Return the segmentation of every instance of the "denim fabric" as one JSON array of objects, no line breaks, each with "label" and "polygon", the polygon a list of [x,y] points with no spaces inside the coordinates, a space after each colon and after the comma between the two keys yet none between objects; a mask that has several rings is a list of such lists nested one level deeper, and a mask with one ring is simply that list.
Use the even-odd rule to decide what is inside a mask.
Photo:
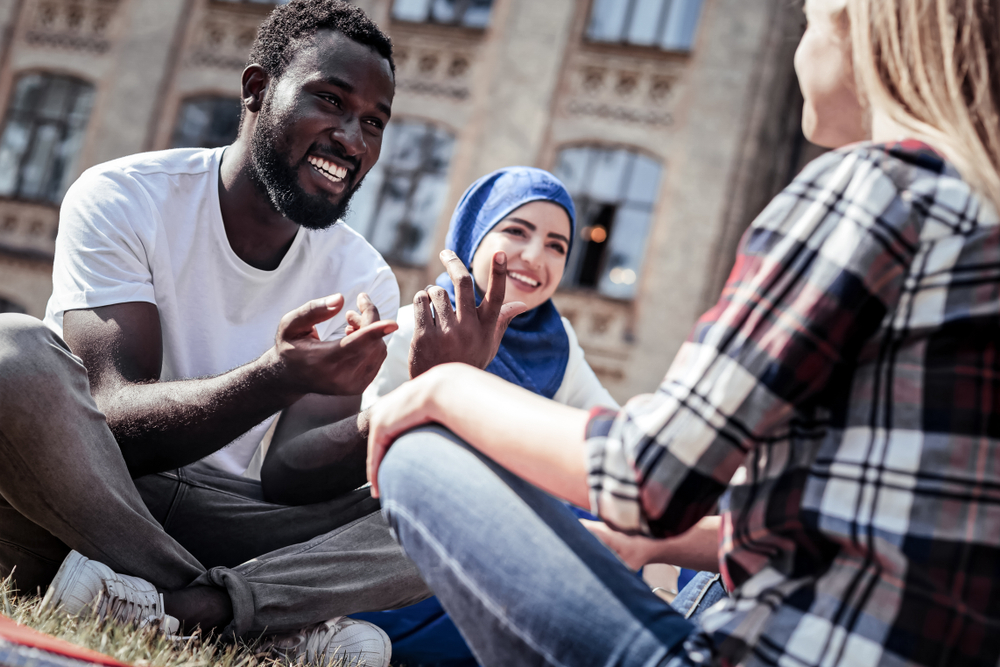
[{"label": "denim fabric", "polygon": [[687,652],[681,647],[695,627],[659,598],[581,525],[572,512],[563,504],[499,466],[440,427],[424,427],[402,437],[390,448],[379,474],[384,511],[399,540],[462,633],[481,665],[558,665],[619,667],[689,664]]},{"label": "denim fabric", "polygon": [[677,595],[671,604],[680,613],[686,618],[693,621],[697,619],[708,609],[720,600],[725,599],[728,595],[721,581],[721,575],[709,572],[698,572]]},{"label": "denim fabric", "polygon": [[233,602],[235,618],[228,632],[239,635],[292,630],[339,615],[410,605],[428,596],[428,589],[392,537],[377,504],[366,491],[352,491],[330,501],[303,507],[287,507],[264,502],[258,483],[197,464],[181,470],[132,480],[113,436],[92,397],[86,369],[62,340],[34,317],[0,314],[0,496],[0,578],[15,569],[15,586],[28,593],[46,587],[70,547],[123,573],[140,577],[166,591],[178,590],[194,583],[225,587]]}]

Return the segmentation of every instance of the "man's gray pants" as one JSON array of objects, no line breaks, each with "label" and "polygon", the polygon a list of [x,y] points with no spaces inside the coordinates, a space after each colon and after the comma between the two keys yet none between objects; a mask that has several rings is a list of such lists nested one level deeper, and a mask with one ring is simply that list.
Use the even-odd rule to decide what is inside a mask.
[{"label": "man's gray pants", "polygon": [[431,594],[392,536],[376,502],[366,489],[351,491],[328,502],[298,507],[276,505],[263,501],[260,483],[198,465],[132,480],[105,418],[91,396],[87,370],[62,339],[33,317],[0,314],[0,578],[14,572],[15,585],[24,593],[44,589],[71,548],[121,573],[141,577],[167,592],[193,585],[212,585],[229,591],[235,617],[227,632],[237,636],[296,629],[339,615],[409,606]]}]

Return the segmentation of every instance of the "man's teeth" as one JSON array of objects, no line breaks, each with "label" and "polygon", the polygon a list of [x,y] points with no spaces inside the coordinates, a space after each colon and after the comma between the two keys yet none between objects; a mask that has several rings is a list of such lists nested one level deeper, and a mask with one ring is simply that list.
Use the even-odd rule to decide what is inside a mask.
[{"label": "man's teeth", "polygon": [[347,176],[347,169],[334,164],[326,160],[313,156],[309,156],[306,160],[332,181],[337,182],[341,181]]},{"label": "man's teeth", "polygon": [[540,282],[529,277],[523,274],[518,273],[513,271],[509,271],[508,274],[516,279],[520,281],[528,284],[534,287],[540,286]]}]

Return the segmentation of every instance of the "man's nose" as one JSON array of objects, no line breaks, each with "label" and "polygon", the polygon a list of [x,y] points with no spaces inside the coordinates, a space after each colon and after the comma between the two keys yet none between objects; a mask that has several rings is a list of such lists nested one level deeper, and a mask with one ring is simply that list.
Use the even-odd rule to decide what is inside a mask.
[{"label": "man's nose", "polygon": [[362,155],[367,151],[367,147],[364,137],[359,119],[352,117],[343,119],[343,121],[338,127],[333,130],[332,138],[343,147],[346,154],[351,157]]}]

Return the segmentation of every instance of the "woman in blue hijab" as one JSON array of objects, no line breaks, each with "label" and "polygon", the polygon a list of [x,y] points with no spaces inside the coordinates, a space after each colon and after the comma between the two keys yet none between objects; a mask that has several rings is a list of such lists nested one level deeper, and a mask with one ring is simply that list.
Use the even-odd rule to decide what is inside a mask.
[{"label": "woman in blue hijab", "polygon": [[[565,186],[549,172],[531,167],[507,167],[480,178],[463,195],[451,219],[445,246],[459,257],[474,277],[478,302],[486,288],[495,253],[505,252],[507,276],[505,302],[521,301],[529,308],[512,320],[487,371],[542,396],[582,409],[617,405],[586,362],[570,322],[560,316],[551,298],[561,281],[575,233],[575,208]],[[354,615],[382,627],[392,639],[394,655],[410,664],[435,664],[456,667],[476,664],[464,641],[435,597],[401,610]],[[414,305],[399,309],[398,329],[389,341],[386,362],[364,395],[365,408],[409,379],[409,348],[414,335]],[[455,287],[446,272],[436,280],[455,302]]]}]

